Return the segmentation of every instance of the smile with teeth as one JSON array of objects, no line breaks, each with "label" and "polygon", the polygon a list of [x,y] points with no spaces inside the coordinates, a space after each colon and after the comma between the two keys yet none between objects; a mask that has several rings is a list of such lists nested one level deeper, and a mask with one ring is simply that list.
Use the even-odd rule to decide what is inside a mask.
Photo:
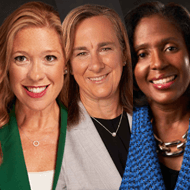
[{"label": "smile with teeth", "polygon": [[26,88],[29,92],[36,93],[40,93],[44,91],[47,87],[48,86],[43,86],[45,87],[26,87]]},{"label": "smile with teeth", "polygon": [[106,77],[108,75],[104,75],[99,77],[88,78],[92,81],[96,81],[94,82],[98,81],[96,82],[100,81]]},{"label": "smile with teeth", "polygon": [[167,77],[162,79],[154,80],[152,80],[152,83],[157,84],[165,84],[175,79],[175,76],[169,76],[171,77]]}]

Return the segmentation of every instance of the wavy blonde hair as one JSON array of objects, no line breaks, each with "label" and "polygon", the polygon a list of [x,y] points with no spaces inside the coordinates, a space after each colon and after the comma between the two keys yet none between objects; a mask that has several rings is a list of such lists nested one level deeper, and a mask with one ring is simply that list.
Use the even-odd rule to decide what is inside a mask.
[{"label": "wavy blonde hair", "polygon": [[[65,56],[65,52],[64,47],[62,41],[63,36],[62,31],[61,21],[58,12],[54,10],[52,6],[46,4],[41,2],[30,2],[23,5],[16,10],[10,15],[6,19],[0,28],[0,127],[6,124],[9,120],[9,114],[8,116],[9,109],[15,98],[14,94],[10,88],[9,79],[9,72],[8,74],[10,60],[14,38],[18,31],[24,28],[29,27],[46,27],[54,29],[60,37],[60,42]],[[59,95],[59,99],[62,101],[63,88]]]},{"label": "wavy blonde hair", "polygon": [[74,9],[67,15],[62,24],[63,28],[63,39],[65,47],[66,53],[66,60],[68,72],[65,79],[64,86],[65,86],[64,103],[69,107],[68,112],[68,126],[73,125],[78,123],[80,119],[79,109],[78,105],[78,101],[80,98],[79,91],[79,87],[73,76],[70,72],[72,68],[71,67],[70,58],[71,58],[74,42],[75,33],[77,25],[86,19],[96,16],[104,16],[110,20],[115,31],[117,37],[119,41],[123,54],[124,61],[126,61],[126,66],[124,67],[120,82],[120,103],[123,107],[126,112],[132,114],[133,104],[132,71],[130,51],[127,33],[124,25],[121,19],[117,13],[112,9],[104,6],[87,4],[78,7]]}]

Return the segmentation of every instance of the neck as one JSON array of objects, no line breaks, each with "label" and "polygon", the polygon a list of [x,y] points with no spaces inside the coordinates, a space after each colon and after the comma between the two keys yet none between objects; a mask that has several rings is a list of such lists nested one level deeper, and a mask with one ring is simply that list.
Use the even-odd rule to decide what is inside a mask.
[{"label": "neck", "polygon": [[184,134],[187,130],[189,125],[189,111],[187,107],[188,103],[188,98],[183,98],[178,101],[172,104],[162,105],[160,105],[149,102],[152,111],[153,117],[153,121],[152,121],[155,134],[164,141],[166,142],[178,138]]},{"label": "neck", "polygon": [[22,127],[27,128],[28,131],[31,131],[42,130],[50,128],[50,129],[59,124],[59,108],[56,102],[55,100],[55,102],[51,104],[43,110],[32,110],[29,108],[25,106],[24,106],[17,101],[16,100],[15,110],[17,122],[19,127],[24,128]]},{"label": "neck", "polygon": [[111,119],[115,118],[120,115],[122,111],[122,107],[119,102],[119,97],[104,99],[92,99],[84,97],[81,94],[80,98],[83,104],[90,116],[98,118],[107,119]]}]

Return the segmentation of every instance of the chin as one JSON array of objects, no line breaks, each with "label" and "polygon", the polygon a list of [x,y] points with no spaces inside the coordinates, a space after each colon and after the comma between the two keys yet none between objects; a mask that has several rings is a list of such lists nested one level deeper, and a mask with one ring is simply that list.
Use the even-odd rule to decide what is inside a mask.
[{"label": "chin", "polygon": [[152,104],[156,103],[158,106],[158,104],[163,106],[168,105],[172,105],[170,104],[175,105],[176,104],[177,106],[179,99],[175,97],[169,97],[171,98],[167,97],[165,98],[159,99],[161,98],[155,99],[150,101],[150,104]]},{"label": "chin", "polygon": [[113,96],[113,93],[106,92],[103,92],[99,93],[95,93],[94,92],[93,97],[95,97],[95,99],[108,99]]}]

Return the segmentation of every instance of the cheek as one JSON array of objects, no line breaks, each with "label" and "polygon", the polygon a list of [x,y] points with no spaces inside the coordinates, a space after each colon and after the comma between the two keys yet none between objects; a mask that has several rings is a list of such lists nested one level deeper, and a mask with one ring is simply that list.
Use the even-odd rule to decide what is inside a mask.
[{"label": "cheek", "polygon": [[24,79],[25,73],[23,70],[24,69],[19,69],[12,66],[11,68],[10,66],[9,73],[9,78],[11,87],[12,89],[15,85],[19,84],[20,81],[22,81],[23,77]]},{"label": "cheek", "polygon": [[85,72],[88,67],[88,64],[86,60],[80,61],[82,60],[78,61],[72,61],[71,63],[71,67],[72,73],[74,76],[75,78],[75,75],[81,75],[82,76]]},{"label": "cheek", "polygon": [[138,65],[137,64],[134,70],[134,73],[137,84],[139,85],[139,81],[140,83],[143,79],[143,72],[142,68]]},{"label": "cheek", "polygon": [[61,84],[64,79],[64,66],[60,66],[54,69],[52,69],[50,68],[49,72],[51,77],[52,76],[55,80],[56,81],[61,82]]},{"label": "cheek", "polygon": [[188,77],[190,77],[190,61],[188,56],[187,55],[184,59],[183,67],[185,71],[186,72]]},{"label": "cheek", "polygon": [[124,65],[122,55],[121,57],[120,52],[117,53],[119,54],[113,54],[108,57],[106,57],[103,61],[105,64],[106,62],[106,65],[112,69],[112,70],[116,72],[118,76],[115,77],[118,77],[122,74],[123,68]]}]

